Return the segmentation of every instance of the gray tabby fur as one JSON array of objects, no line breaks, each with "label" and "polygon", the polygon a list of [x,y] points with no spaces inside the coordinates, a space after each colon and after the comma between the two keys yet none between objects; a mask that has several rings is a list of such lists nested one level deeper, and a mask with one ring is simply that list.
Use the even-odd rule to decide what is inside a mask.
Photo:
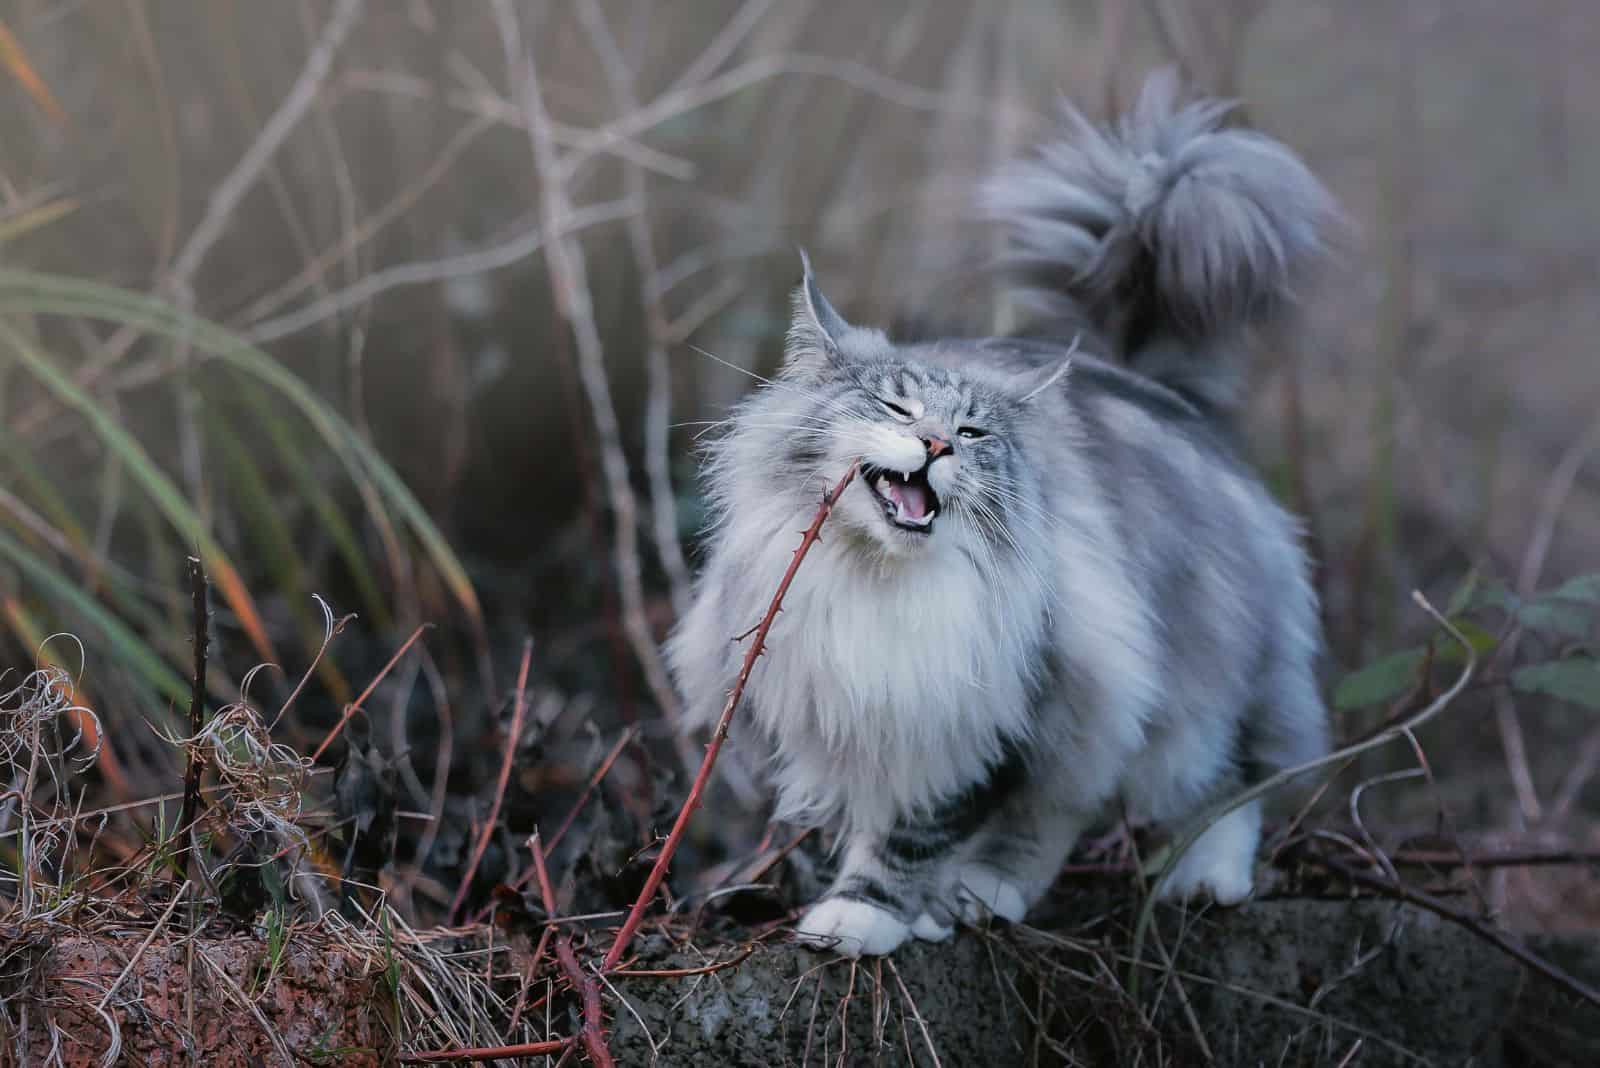
[{"label": "gray tabby fur", "polygon": [[[1230,423],[1247,329],[1282,316],[1333,206],[1322,186],[1286,148],[1257,134],[1220,130],[1221,104],[1178,105],[1170,81],[1155,79],[1130,117],[1106,130],[1069,115],[1067,137],[1001,173],[985,190],[988,204],[1013,235],[1011,265],[1056,319],[1060,338],[955,340],[896,345],[881,332],[849,325],[826,301],[809,270],[797,292],[783,372],[742,402],[708,452],[705,474],[715,519],[692,607],[669,638],[666,655],[697,726],[715,721],[744,651],[732,638],[760,617],[820,496],[858,458],[865,464],[796,577],[764,657],[751,677],[734,741],[768,756],[778,818],[838,827],[842,849],[836,884],[800,921],[801,936],[851,954],[890,952],[907,937],[947,938],[955,922],[994,914],[1019,921],[1050,885],[1080,832],[1115,799],[1133,814],[1178,828],[1249,778],[1316,757],[1327,747],[1326,717],[1314,675],[1321,636],[1297,527],[1237,456]],[[1261,811],[1249,805],[1209,828],[1178,866],[1167,892],[1234,903],[1249,895]]]}]

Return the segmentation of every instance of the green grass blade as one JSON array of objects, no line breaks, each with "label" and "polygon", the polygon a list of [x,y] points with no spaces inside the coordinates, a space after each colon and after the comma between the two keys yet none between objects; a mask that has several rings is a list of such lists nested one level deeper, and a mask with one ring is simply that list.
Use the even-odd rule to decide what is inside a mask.
[{"label": "green grass blade", "polygon": [[186,337],[193,346],[254,377],[293,402],[344,463],[360,487],[370,482],[411,530],[474,625],[482,627],[481,608],[468,575],[444,537],[400,477],[365,440],[303,382],[267,354],[213,323],[181,312],[162,301],[109,286],[20,270],[0,270],[0,296],[9,295],[19,310],[90,317],[134,325],[168,337]]},{"label": "green grass blade", "polygon": [[32,584],[64,609],[63,615],[70,615],[104,637],[115,657],[145,680],[164,698],[174,701],[188,701],[189,685],[124,623],[106,608],[85,594],[74,580],[63,574],[4,532],[0,530],[0,556],[12,562]]},{"label": "green grass blade", "polygon": [[[202,408],[207,440],[216,450],[226,474],[226,492],[239,510],[248,539],[254,544],[269,573],[275,589],[281,593],[308,649],[317,649],[323,641],[323,622],[308,611],[312,595],[289,527],[253,457],[210,402]],[[348,703],[353,695],[348,684],[330,657],[318,661],[318,671],[337,704]]]},{"label": "green grass blade", "polygon": [[355,584],[365,612],[377,630],[389,630],[393,622],[380,588],[370,568],[358,536],[326,488],[285,420],[273,410],[259,387],[250,382],[240,382],[237,395],[251,415],[253,424],[264,431],[294,484],[296,495],[312,509],[322,530],[329,538]]},{"label": "green grass blade", "polygon": [[0,320],[0,343],[9,348],[34,377],[69,407],[82,415],[105,446],[117,454],[134,480],[142,487],[184,539],[197,548],[214,583],[236,615],[260,656],[272,662],[277,660],[263,622],[239,573],[176,486],[120,424],[16,330]]},{"label": "green grass blade", "polygon": [[90,550],[88,535],[52,481],[45,475],[24,444],[0,426],[0,455],[24,492],[20,494],[72,544],[87,554]]}]

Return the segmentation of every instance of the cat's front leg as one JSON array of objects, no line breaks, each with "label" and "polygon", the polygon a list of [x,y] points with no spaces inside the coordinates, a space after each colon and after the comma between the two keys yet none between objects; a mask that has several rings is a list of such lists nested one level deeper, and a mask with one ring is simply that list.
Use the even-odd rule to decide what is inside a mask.
[{"label": "cat's front leg", "polygon": [[828,893],[805,913],[797,929],[802,940],[817,948],[833,948],[852,957],[890,953],[909,937],[941,942],[953,933],[952,916],[938,904],[955,871],[971,857],[987,821],[1020,787],[1024,779],[1020,754],[1013,753],[965,789],[926,810],[899,816],[885,832],[855,831],[846,845],[837,880]]},{"label": "cat's front leg", "polygon": [[857,832],[847,845],[837,880],[824,896],[807,910],[796,929],[801,941],[812,948],[822,950],[831,949],[853,958],[890,953],[912,935],[912,918],[918,914],[927,889],[920,874],[899,869],[888,861],[888,835]]}]

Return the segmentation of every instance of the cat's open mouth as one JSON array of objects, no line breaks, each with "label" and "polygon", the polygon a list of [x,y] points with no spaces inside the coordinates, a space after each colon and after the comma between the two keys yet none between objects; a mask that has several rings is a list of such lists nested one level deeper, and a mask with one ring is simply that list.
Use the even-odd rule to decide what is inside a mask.
[{"label": "cat's open mouth", "polygon": [[862,472],[866,483],[883,508],[888,521],[896,527],[913,533],[930,534],[941,503],[928,481],[928,467],[926,463],[922,468],[909,474],[863,464]]}]

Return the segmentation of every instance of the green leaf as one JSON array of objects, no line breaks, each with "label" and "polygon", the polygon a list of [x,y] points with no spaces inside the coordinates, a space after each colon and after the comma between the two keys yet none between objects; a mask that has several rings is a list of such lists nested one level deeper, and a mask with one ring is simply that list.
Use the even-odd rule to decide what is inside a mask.
[{"label": "green leaf", "polygon": [[162,659],[116,616],[82,592],[77,583],[54,568],[4,532],[0,530],[0,556],[10,560],[32,584],[63,606],[63,620],[81,621],[104,637],[115,657],[141,676],[166,698],[177,701],[188,701],[189,687]]},{"label": "green leaf", "polygon": [[1337,709],[1346,710],[1381,703],[1395,699],[1415,686],[1426,654],[1422,647],[1390,654],[1367,666],[1344,677],[1335,689],[1334,702]]},{"label": "green leaf", "polygon": [[[1406,693],[1420,681],[1420,672],[1428,655],[1424,646],[1390,654],[1344,677],[1335,689],[1334,700],[1336,708],[1344,710],[1390,701]],[[1498,638],[1480,625],[1468,620],[1454,619],[1452,623],[1480,659],[1495,648]],[[1460,643],[1447,636],[1434,640],[1433,664],[1462,664],[1468,656]]]},{"label": "green leaf", "polygon": [[1573,578],[1547,595],[1551,597],[1572,601],[1584,601],[1600,606],[1600,572]]},{"label": "green leaf", "polygon": [[1519,621],[1526,629],[1549,631],[1566,637],[1585,638],[1592,633],[1596,613],[1600,608],[1600,573],[1575,577],[1555,589],[1543,592],[1519,605],[1516,615]]},{"label": "green leaf", "polygon": [[1546,595],[1522,604],[1516,613],[1518,620],[1525,629],[1549,632],[1572,638],[1588,637],[1593,627],[1594,610],[1580,601],[1568,600],[1551,595]]},{"label": "green leaf", "polygon": [[1549,696],[1584,706],[1589,709],[1600,711],[1600,661],[1587,657],[1576,657],[1568,659],[1531,665],[1516,670],[1511,677],[1511,685],[1518,691]]},{"label": "green leaf", "polygon": [[[1498,643],[1497,637],[1482,626],[1470,620],[1462,619],[1450,619],[1451,623],[1463,636],[1474,653],[1480,660],[1494,649]],[[1436,640],[1435,662],[1446,664],[1465,663],[1466,653],[1458,642],[1448,637],[1442,637]]]}]

